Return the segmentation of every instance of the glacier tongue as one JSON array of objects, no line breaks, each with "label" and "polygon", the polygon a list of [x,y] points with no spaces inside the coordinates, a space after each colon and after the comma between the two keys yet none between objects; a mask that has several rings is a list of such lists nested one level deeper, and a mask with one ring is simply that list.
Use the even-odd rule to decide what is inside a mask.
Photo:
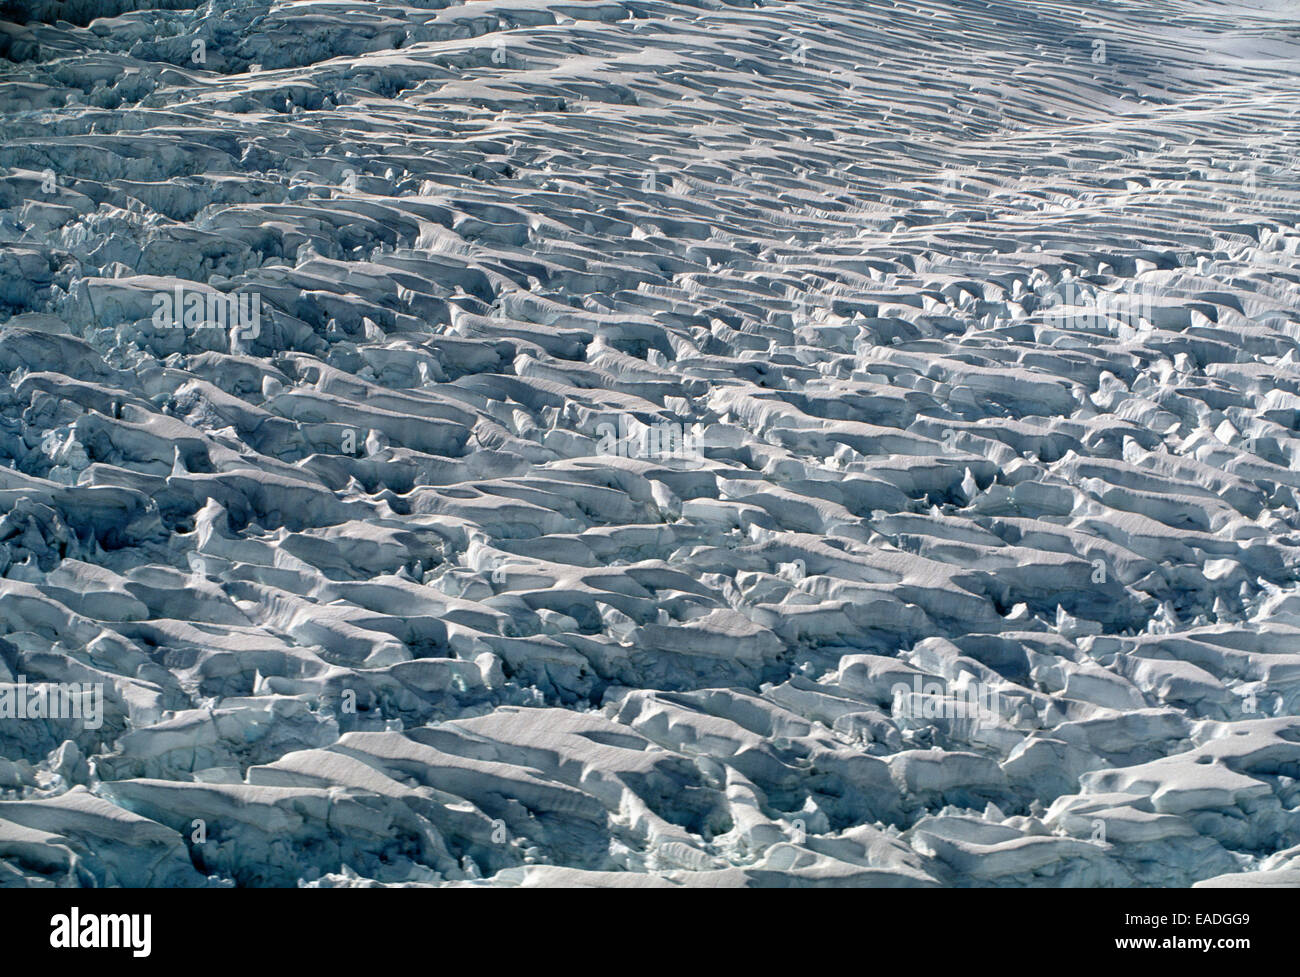
[{"label": "glacier tongue", "polygon": [[408,885],[1285,886],[1300,878],[1300,155],[1300,50],[1281,5],[1177,0],[1148,4],[871,0],[404,3],[123,0],[27,6],[32,21],[0,30],[0,633],[0,886]]}]

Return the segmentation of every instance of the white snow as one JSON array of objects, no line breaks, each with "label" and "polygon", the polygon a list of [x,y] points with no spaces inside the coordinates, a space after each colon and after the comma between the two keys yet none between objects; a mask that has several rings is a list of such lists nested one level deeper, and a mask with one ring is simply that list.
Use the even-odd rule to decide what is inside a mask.
[{"label": "white snow", "polygon": [[1300,39],[1283,3],[924,0],[488,0],[476,3],[218,0],[181,10],[123,1],[27,5],[33,21],[0,31],[0,545],[0,690],[48,682],[103,686],[101,727],[62,718],[0,719],[0,885],[1278,886],[1300,880],[1300,91]]}]

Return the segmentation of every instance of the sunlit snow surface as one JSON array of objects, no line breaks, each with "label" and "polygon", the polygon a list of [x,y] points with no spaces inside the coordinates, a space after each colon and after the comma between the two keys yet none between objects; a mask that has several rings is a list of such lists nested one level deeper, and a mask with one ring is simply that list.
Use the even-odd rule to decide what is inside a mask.
[{"label": "sunlit snow surface", "polygon": [[46,21],[0,29],[0,241],[0,701],[41,683],[103,684],[104,720],[0,717],[0,885],[560,884],[996,886],[1300,884],[1300,193],[1300,24],[1287,3],[811,0],[790,3],[504,0],[467,4],[211,1],[196,11],[40,0],[16,5]]}]

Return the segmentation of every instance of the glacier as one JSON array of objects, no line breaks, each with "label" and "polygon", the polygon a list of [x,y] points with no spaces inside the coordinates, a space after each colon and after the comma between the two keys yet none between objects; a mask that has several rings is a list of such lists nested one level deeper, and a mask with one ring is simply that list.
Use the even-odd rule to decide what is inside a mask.
[{"label": "glacier", "polygon": [[[985,887],[1300,886],[1300,26],[1283,0],[484,0],[14,0],[0,26],[0,298],[0,887],[740,886]],[[98,694],[98,723],[66,706]]]}]

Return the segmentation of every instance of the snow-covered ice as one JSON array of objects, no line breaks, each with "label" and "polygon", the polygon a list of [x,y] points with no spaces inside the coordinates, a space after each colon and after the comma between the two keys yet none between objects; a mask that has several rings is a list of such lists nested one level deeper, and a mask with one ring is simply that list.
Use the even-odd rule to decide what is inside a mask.
[{"label": "snow-covered ice", "polygon": [[[1223,886],[1300,885],[1300,28],[1283,0],[760,0],[297,0],[29,0],[0,31],[0,285],[0,885]],[[99,724],[75,711],[99,692]]]}]

